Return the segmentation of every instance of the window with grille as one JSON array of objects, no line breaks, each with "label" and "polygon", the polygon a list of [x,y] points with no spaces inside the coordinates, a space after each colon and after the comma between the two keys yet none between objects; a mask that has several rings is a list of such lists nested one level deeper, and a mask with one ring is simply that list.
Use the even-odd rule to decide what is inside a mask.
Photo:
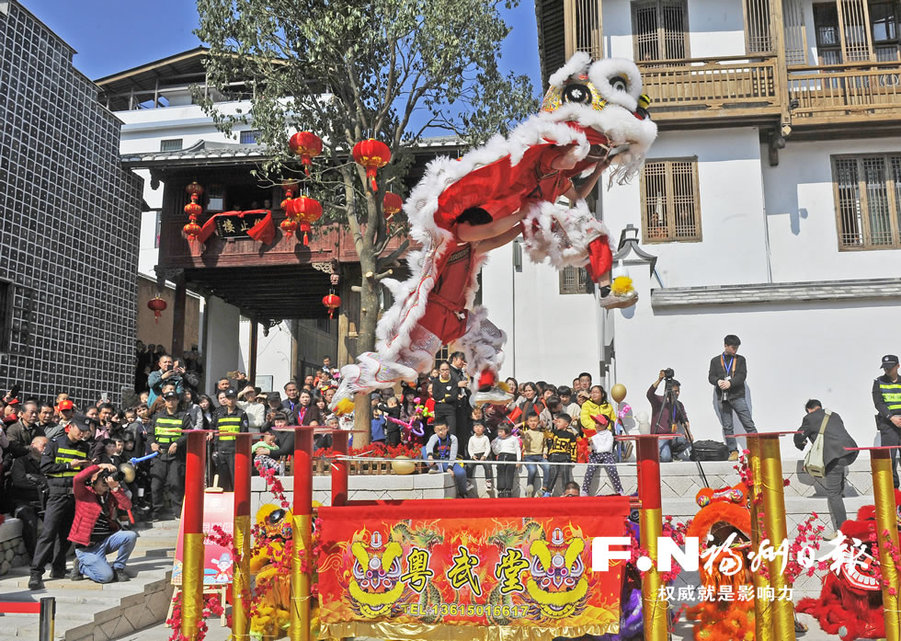
[{"label": "window with grille", "polygon": [[257,130],[249,130],[245,131],[240,131],[240,144],[257,144],[260,132]]},{"label": "window with grille", "polygon": [[566,294],[583,294],[588,293],[588,277],[586,268],[568,266],[559,272],[559,292],[561,295]]},{"label": "window with grille", "polygon": [[646,162],[642,171],[641,188],[641,197],[643,217],[642,228],[644,242],[701,241],[701,224],[698,187],[697,159],[675,159]]},{"label": "window with grille", "polygon": [[632,3],[632,26],[635,61],[674,60],[688,58],[687,35],[687,17],[686,2],[682,0],[642,0]]},{"label": "window with grille", "polygon": [[601,18],[601,3],[597,0],[574,0],[574,8],[575,18],[574,22],[575,38],[575,51],[585,51],[594,59],[604,58]]},{"label": "window with grille", "polygon": [[901,224],[901,154],[854,157],[833,157],[833,178],[836,202],[836,210],[839,241],[839,248],[843,250],[862,249],[901,248],[899,233]]},{"label": "window with grille", "polygon": [[449,362],[450,352],[448,345],[443,345],[438,351],[435,356],[434,369],[438,369],[441,363],[445,362]]},{"label": "window with grille", "polygon": [[770,23],[769,0],[745,0],[746,42],[748,53],[767,53],[773,51],[773,45],[770,33]]},{"label": "window with grille", "polygon": [[826,65],[875,59],[879,61],[895,61],[901,59],[901,43],[899,39],[899,19],[901,15],[901,3],[897,0],[844,0],[840,3],[826,2],[813,4],[814,23],[820,63]]},{"label": "window with grille", "polygon": [[183,147],[183,139],[168,139],[160,141],[160,151],[165,152],[180,151]]}]

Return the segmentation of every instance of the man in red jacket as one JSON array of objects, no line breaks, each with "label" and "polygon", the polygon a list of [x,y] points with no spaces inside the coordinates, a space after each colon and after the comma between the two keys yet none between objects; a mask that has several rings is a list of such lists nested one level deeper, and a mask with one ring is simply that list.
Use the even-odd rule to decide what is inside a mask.
[{"label": "man in red jacket", "polygon": [[[75,544],[75,551],[80,569],[80,574],[98,583],[108,583],[116,581],[127,581],[131,579],[125,571],[125,565],[136,543],[137,533],[129,530],[121,530],[116,517],[118,509],[127,510],[131,508],[131,500],[126,492],[110,473],[117,472],[113,464],[90,465],[74,478],[75,515],[68,539]],[[105,556],[117,550],[118,554],[111,567]]]}]

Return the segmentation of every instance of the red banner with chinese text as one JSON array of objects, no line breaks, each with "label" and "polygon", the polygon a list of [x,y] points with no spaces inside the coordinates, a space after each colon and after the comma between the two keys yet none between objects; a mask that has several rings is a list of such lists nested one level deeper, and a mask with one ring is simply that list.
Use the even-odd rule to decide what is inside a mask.
[{"label": "red banner with chinese text", "polygon": [[548,499],[481,499],[477,501],[420,500],[319,508],[322,550],[318,563],[320,618],[324,637],[372,636],[395,639],[532,639],[616,633],[619,626],[623,563],[612,563],[609,572],[591,571],[591,539],[600,536],[622,536],[630,505],[629,497],[576,497]]}]

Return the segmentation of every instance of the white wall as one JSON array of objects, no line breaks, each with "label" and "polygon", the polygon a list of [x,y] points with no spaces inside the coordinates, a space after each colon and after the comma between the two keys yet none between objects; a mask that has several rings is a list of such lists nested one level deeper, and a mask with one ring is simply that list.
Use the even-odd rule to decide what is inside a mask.
[{"label": "white wall", "polygon": [[[645,249],[660,257],[658,271],[665,287],[767,282],[763,196],[763,187],[760,174],[761,152],[756,128],[684,132],[670,132],[661,134],[650,151],[648,160],[697,157],[702,235],[703,242],[673,242],[646,245]],[[641,229],[640,181],[637,177],[625,186],[614,185],[610,190],[602,189],[603,217],[615,240],[619,238],[620,231],[629,223]]]},{"label": "white wall", "polygon": [[[740,0],[692,0],[688,3],[689,57],[696,58],[745,55],[745,42],[742,6]],[[603,3],[603,28],[606,54],[611,57],[633,58],[632,25],[631,3],[627,0]]]},{"label": "white wall", "polygon": [[901,138],[812,142],[794,142],[789,137],[787,147],[779,152],[779,166],[763,165],[763,179],[766,192],[766,206],[774,281],[834,280],[891,277],[901,274],[901,250],[839,251],[835,201],[832,178],[831,156],[842,154],[901,152]]},{"label": "white wall", "polygon": [[206,319],[206,331],[202,350],[205,356],[206,392],[210,394],[215,387],[216,380],[230,371],[243,367],[242,361],[239,327],[240,314],[238,308],[229,304],[217,297],[211,296],[205,309]]},{"label": "white wall", "polygon": [[513,267],[513,243],[493,251],[488,263],[482,267],[482,290],[483,302],[489,309],[489,319],[507,334],[504,365],[501,371],[501,377],[515,376],[520,382],[540,380],[569,385],[578,372],[587,371],[598,377],[600,355],[597,312],[593,296],[589,294],[559,294],[559,276],[557,271],[546,264],[538,265],[531,263],[524,251],[521,272],[516,272]]},{"label": "white wall", "polygon": [[[257,364],[257,376],[269,375],[273,377],[273,389],[280,390],[285,383],[292,378],[291,354],[292,348],[292,336],[290,332],[290,325],[288,321],[283,321],[269,330],[269,336],[264,336],[262,325],[258,329]],[[240,334],[242,359],[245,367],[249,359],[250,349],[250,335],[251,329],[249,319],[241,318],[240,325]]]}]

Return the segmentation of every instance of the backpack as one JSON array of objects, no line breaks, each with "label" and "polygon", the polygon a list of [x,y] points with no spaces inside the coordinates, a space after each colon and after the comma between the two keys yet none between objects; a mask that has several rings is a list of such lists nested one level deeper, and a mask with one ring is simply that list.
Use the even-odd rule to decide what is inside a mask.
[{"label": "backpack", "polygon": [[691,459],[697,461],[728,461],[730,452],[728,448],[724,443],[711,440],[704,440],[700,441],[695,441],[692,445]]}]

